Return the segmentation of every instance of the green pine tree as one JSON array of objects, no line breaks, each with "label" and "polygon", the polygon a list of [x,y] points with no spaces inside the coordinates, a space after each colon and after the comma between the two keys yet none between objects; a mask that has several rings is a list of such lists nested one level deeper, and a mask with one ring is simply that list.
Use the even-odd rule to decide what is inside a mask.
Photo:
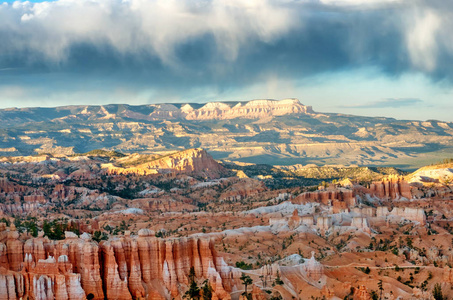
[{"label": "green pine tree", "polygon": [[438,283],[436,283],[433,290],[432,289],[432,294],[435,300],[441,300],[445,299],[443,297],[441,285]]},{"label": "green pine tree", "polygon": [[200,289],[197,284],[195,278],[196,277],[194,268],[193,265],[190,269],[189,276],[189,282],[190,280],[189,286],[189,290],[185,292],[184,297],[186,299],[199,299],[200,297]]},{"label": "green pine tree", "polygon": [[203,300],[211,300],[212,296],[212,288],[210,284],[209,285],[209,280],[205,280],[203,283],[202,290],[202,294]]},{"label": "green pine tree", "polygon": [[240,279],[245,287],[245,292],[241,295],[244,295],[247,299],[251,299],[251,293],[248,293],[247,291],[247,287],[253,283],[253,281],[250,276],[246,275],[243,272],[242,275],[240,278]]}]

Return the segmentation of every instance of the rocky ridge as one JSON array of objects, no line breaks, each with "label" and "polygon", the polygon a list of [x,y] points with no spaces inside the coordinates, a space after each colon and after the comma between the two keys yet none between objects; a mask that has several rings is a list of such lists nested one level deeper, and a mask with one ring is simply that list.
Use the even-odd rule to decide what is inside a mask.
[{"label": "rocky ridge", "polygon": [[[263,100],[253,100],[245,102],[209,102],[205,104],[157,104],[136,106],[122,105],[120,107],[116,105],[92,106],[73,106],[59,107],[55,109],[37,108],[13,108],[0,110],[0,116],[2,116],[7,124],[16,124],[22,122],[16,118],[18,114],[23,116],[23,121],[28,122],[60,119],[61,120],[92,119],[101,119],[105,120],[123,118],[138,119],[151,121],[156,120],[183,119],[190,120],[222,120],[240,118],[245,118],[252,119],[291,114],[303,114],[314,113],[311,107],[303,105],[296,99],[272,100],[267,99]],[[55,113],[51,114],[55,119],[44,113],[54,111]]]},{"label": "rocky ridge", "polygon": [[133,166],[127,167],[116,166],[113,164],[103,164],[102,168],[107,170],[108,173],[113,174],[134,174],[141,175],[154,174],[177,173],[191,174],[192,173],[210,175],[215,177],[228,172],[203,149],[189,149],[187,150],[181,151],[152,159],[151,161]]},{"label": "rocky ridge", "polygon": [[222,120],[242,118],[252,119],[286,115],[287,114],[301,114],[314,113],[311,107],[303,105],[296,99],[286,99],[281,101],[269,100],[254,100],[247,102],[232,103],[210,102],[199,108],[195,108],[190,104],[184,104],[179,108],[170,104],[156,106],[157,109],[148,116],[153,120],[166,119],[206,120]]},{"label": "rocky ridge", "polygon": [[453,148],[453,123],[437,121],[424,122],[318,113],[294,99],[278,100],[256,100],[245,102],[212,102],[204,104],[159,104],[135,106],[125,105],[83,106],[71,106],[51,108],[16,108],[0,110],[0,135],[3,140],[0,150],[0,155],[8,156],[47,153],[58,155],[67,155],[99,149],[117,150],[126,153],[164,154],[176,149],[201,148],[206,149],[217,159],[241,160],[247,162],[279,164],[309,164],[377,165],[394,163],[421,166],[417,159],[422,156],[425,161],[436,161],[446,151]]}]

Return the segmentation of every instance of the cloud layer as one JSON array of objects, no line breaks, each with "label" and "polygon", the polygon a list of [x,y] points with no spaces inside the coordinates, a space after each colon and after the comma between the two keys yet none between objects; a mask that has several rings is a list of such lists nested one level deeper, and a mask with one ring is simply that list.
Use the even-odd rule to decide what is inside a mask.
[{"label": "cloud layer", "polygon": [[320,74],[372,67],[389,77],[396,77],[408,73],[422,73],[436,82],[453,82],[453,41],[450,37],[453,27],[453,2],[440,0],[227,0],[59,0],[39,3],[19,2],[0,4],[0,90],[6,91],[0,98],[9,99],[24,97],[31,92],[44,95],[50,91],[94,90],[101,93],[120,86],[130,89],[148,88],[171,93],[177,91],[214,89],[221,92],[245,87],[274,78],[297,80]]},{"label": "cloud layer", "polygon": [[405,108],[422,104],[424,102],[423,101],[419,99],[403,98],[387,98],[389,99],[384,99],[377,101],[372,102],[368,102],[361,104],[350,105],[344,106],[342,107],[349,108],[362,108],[366,109],[373,108],[396,108],[405,107]]},{"label": "cloud layer", "polygon": [[13,59],[18,55],[30,55],[28,62],[43,62],[54,64],[64,63],[76,57],[81,48],[88,48],[92,51],[121,57],[134,55],[137,59],[155,57],[166,65],[177,66],[184,57],[183,53],[177,53],[187,47],[194,47],[198,50],[212,42],[213,53],[199,53],[200,55],[213,54],[226,61],[235,61],[244,45],[251,45],[255,42],[269,43],[298,24],[289,7],[272,1],[214,0],[216,1],[136,0],[125,1],[117,0],[62,0],[53,2],[32,3],[28,2],[16,2],[0,6],[0,35],[9,43],[2,43],[1,52]]}]

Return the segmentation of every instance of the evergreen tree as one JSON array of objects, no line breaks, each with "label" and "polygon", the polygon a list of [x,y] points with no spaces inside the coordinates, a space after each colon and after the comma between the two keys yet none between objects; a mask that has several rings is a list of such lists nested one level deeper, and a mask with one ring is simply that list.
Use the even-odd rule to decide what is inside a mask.
[{"label": "evergreen tree", "polygon": [[372,290],[370,294],[372,300],[379,300],[379,298],[378,293],[374,290]]},{"label": "evergreen tree", "polygon": [[203,300],[211,300],[212,296],[212,288],[210,284],[209,285],[209,280],[205,280],[203,283],[202,290],[202,294]]},{"label": "evergreen tree", "polygon": [[44,222],[42,228],[44,232],[45,235],[50,238],[50,237],[52,234],[51,226],[47,220],[44,220]]},{"label": "evergreen tree", "polygon": [[190,269],[189,275],[189,279],[190,283],[189,286],[189,290],[184,294],[184,298],[189,299],[199,299],[200,297],[200,289],[197,284],[195,278],[195,271],[193,265]]},{"label": "evergreen tree", "polygon": [[250,295],[247,291],[247,287],[253,283],[253,281],[250,276],[246,275],[243,272],[242,275],[240,278],[240,279],[245,287],[245,292],[241,295],[245,295],[247,299],[251,299],[251,293]]},{"label": "evergreen tree", "polygon": [[279,271],[277,271],[276,278],[274,281],[273,286],[278,285],[282,285],[285,283],[281,280],[280,276]]},{"label": "evergreen tree", "polygon": [[435,300],[441,300],[445,299],[443,297],[441,286],[439,283],[436,283],[432,292],[432,294]]},{"label": "evergreen tree", "polygon": [[383,288],[382,280],[379,280],[378,284],[379,292],[380,290],[380,295],[379,299],[382,299],[382,294],[384,289]]}]

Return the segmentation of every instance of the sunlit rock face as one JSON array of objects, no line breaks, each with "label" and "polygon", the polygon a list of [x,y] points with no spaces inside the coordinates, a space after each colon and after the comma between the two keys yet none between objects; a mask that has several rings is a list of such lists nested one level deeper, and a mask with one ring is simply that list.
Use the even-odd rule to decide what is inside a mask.
[{"label": "sunlit rock face", "polygon": [[412,199],[411,187],[407,181],[400,177],[394,176],[390,176],[381,181],[377,181],[373,182],[370,186],[370,190],[371,194],[379,198],[384,198],[393,200],[403,197],[407,199]]},{"label": "sunlit rock face", "polygon": [[164,174],[189,174],[196,173],[201,175],[217,177],[226,173],[226,170],[203,149],[190,149],[181,151],[158,158],[148,162],[131,167],[120,167],[110,164],[106,164],[103,166],[108,174],[132,174],[141,175]]},{"label": "sunlit rock face", "polygon": [[35,299],[84,299],[90,294],[96,299],[132,299],[153,297],[161,299],[180,298],[188,285],[189,271],[193,267],[197,278],[211,278],[217,300],[230,298],[224,286],[230,287],[233,279],[241,276],[217,256],[212,243],[207,239],[196,238],[158,239],[151,230],[141,229],[138,236],[127,236],[116,237],[98,244],[92,240],[88,234],[84,234],[80,237],[68,231],[64,240],[54,241],[41,237],[30,239],[24,243],[17,240],[18,232],[10,231],[6,238],[6,244],[1,244],[0,260],[3,267],[0,271],[0,295],[10,295],[6,299],[16,299],[15,295]]},{"label": "sunlit rock face", "polygon": [[269,100],[253,100],[248,102],[235,104],[215,102],[206,104],[206,105],[198,109],[190,109],[188,104],[181,109],[183,117],[189,120],[232,119],[239,118],[250,118],[250,119],[284,115],[289,114],[302,114],[313,113],[312,108],[302,104],[296,99],[286,99],[281,101]]},{"label": "sunlit rock face", "polygon": [[[425,160],[438,158],[441,152],[447,153],[453,149],[453,124],[437,121],[424,122],[379,118],[370,118],[332,113],[319,113],[302,104],[296,99],[258,100],[235,102],[218,102],[181,104],[175,103],[132,106],[124,104],[100,105],[88,105],[48,108],[20,108],[0,110],[0,129],[6,129],[0,151],[0,155],[31,155],[39,153],[57,155],[69,155],[88,152],[97,149],[107,149],[125,152],[149,153],[173,151],[177,149],[199,148],[208,149],[216,158],[254,162],[266,156],[266,163],[286,165],[290,163],[305,164],[310,163],[336,165],[389,165],[403,159],[415,167],[420,166],[419,157]],[[76,176],[85,176],[80,171]]]}]

